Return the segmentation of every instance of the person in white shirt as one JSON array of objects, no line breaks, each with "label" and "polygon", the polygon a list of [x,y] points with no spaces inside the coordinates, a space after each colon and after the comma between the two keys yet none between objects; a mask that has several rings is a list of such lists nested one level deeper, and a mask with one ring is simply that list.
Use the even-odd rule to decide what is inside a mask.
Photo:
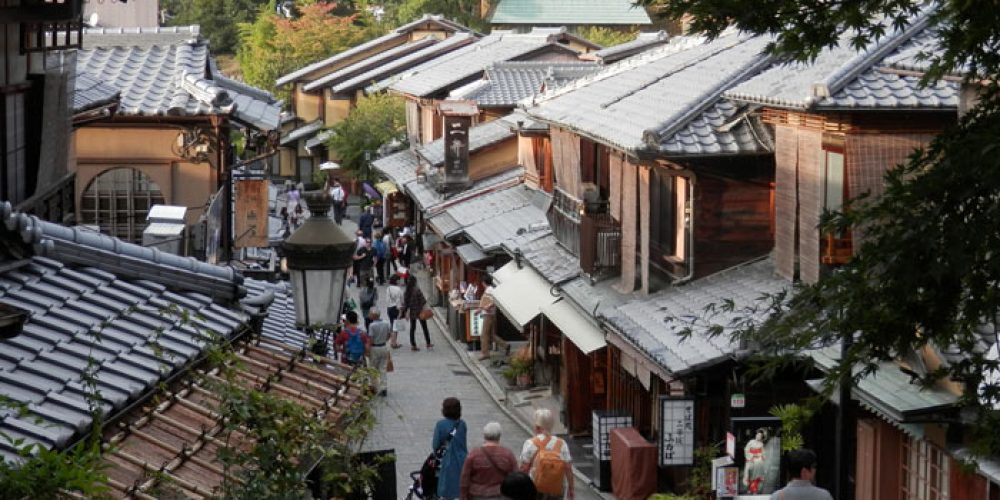
[{"label": "person in white shirt", "polygon": [[557,498],[565,498],[571,500],[575,498],[574,487],[574,478],[571,463],[571,457],[567,443],[560,438],[551,434],[554,423],[554,416],[550,409],[540,408],[535,410],[533,420],[535,436],[526,440],[519,457],[520,471],[529,473],[535,480],[535,460],[539,449],[535,441],[546,443],[544,448],[554,450],[558,445],[561,458],[565,464],[565,478],[563,488],[563,495],[538,495],[545,500],[551,500]]},{"label": "person in white shirt", "polygon": [[394,275],[389,278],[389,285],[387,288],[387,313],[391,329],[390,346],[394,349],[401,347],[397,339],[398,331],[396,323],[403,306],[403,299],[404,293],[403,289],[399,284],[399,276]]},{"label": "person in white shirt", "polygon": [[342,223],[346,205],[345,201],[346,193],[339,181],[339,179],[333,179],[328,190],[331,198],[334,218],[335,222],[340,226]]}]

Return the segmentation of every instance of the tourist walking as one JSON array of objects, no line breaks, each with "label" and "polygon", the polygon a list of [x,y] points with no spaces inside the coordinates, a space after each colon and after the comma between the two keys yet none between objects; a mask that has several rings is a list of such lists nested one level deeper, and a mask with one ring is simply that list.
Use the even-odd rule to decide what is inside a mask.
[{"label": "tourist walking", "polygon": [[341,226],[346,206],[346,192],[340,182],[339,178],[334,178],[328,188],[331,199],[335,223]]},{"label": "tourist walking", "polygon": [[463,466],[460,484],[460,500],[492,500],[501,498],[501,486],[507,475],[516,470],[517,466],[517,460],[511,450],[499,444],[502,431],[500,424],[496,422],[488,422],[483,429],[484,444],[472,450],[468,455]]},{"label": "tourist walking", "polygon": [[358,313],[352,310],[345,314],[345,324],[335,341],[335,345],[341,354],[341,359],[346,363],[354,365],[364,365],[365,357],[369,354],[371,346],[371,340],[364,330],[358,324]]},{"label": "tourist walking", "polygon": [[533,423],[535,436],[525,441],[519,458],[521,471],[529,473],[539,494],[539,499],[551,500],[565,498],[574,499],[574,477],[572,471],[569,448],[565,441],[551,433],[554,423],[554,417],[550,409],[543,408],[534,410]]},{"label": "tourist walking", "polygon": [[379,395],[386,396],[388,387],[387,366],[391,357],[388,345],[391,327],[388,322],[382,319],[380,311],[377,307],[373,307],[368,310],[368,317],[372,320],[367,329],[371,342],[371,346],[369,358],[372,367],[379,371],[377,390]]},{"label": "tourist walking", "polygon": [[383,242],[388,251],[388,257],[386,265],[386,275],[390,275],[390,265],[393,272],[395,272],[398,268],[396,260],[398,256],[398,251],[395,245],[394,233],[395,229],[390,227],[386,227],[383,233]]},{"label": "tourist walking", "polygon": [[416,351],[421,350],[416,346],[415,336],[416,324],[418,320],[422,328],[427,348],[430,349],[434,347],[430,341],[430,337],[426,319],[420,317],[421,310],[422,312],[427,304],[426,298],[420,289],[414,276],[408,276],[406,279],[406,288],[404,293],[402,317],[409,318],[409,331],[411,350]]},{"label": "tourist walking", "polygon": [[792,477],[787,486],[771,494],[770,500],[832,500],[832,496],[828,491],[813,484],[815,479],[817,464],[817,455],[813,450],[803,448],[789,451],[786,456],[789,472]]},{"label": "tourist walking", "polygon": [[483,319],[480,338],[481,350],[480,360],[486,360],[490,358],[491,354],[493,334],[495,329],[495,318],[496,308],[493,293],[495,289],[493,285],[493,281],[490,275],[483,276],[483,283],[485,287],[484,291],[480,299],[477,311]]},{"label": "tourist walking", "polygon": [[390,256],[390,251],[384,240],[381,232],[376,232],[373,237],[374,265],[376,273],[378,285],[384,285],[386,277],[388,273],[388,260]]},{"label": "tourist walking", "polygon": [[375,218],[372,212],[372,208],[370,206],[365,208],[359,218],[358,226],[365,238],[371,238]]},{"label": "tourist walking", "polygon": [[373,252],[370,240],[365,239],[361,246],[355,251],[354,260],[356,264],[356,282],[359,287],[364,285],[371,276],[371,272],[373,261]]},{"label": "tourist walking", "polygon": [[396,323],[403,308],[403,303],[404,293],[402,288],[399,284],[400,280],[399,276],[394,275],[389,278],[389,285],[387,288],[387,313],[391,330],[391,347],[395,349],[401,347],[398,341],[397,335],[398,329]]},{"label": "tourist walking", "polygon": [[432,442],[432,450],[436,450],[441,446],[446,444],[445,450],[438,473],[437,496],[443,500],[457,499],[460,494],[460,481],[463,465],[468,454],[467,447],[467,426],[461,418],[461,403],[456,397],[445,398],[442,404],[442,413],[443,417],[435,426]]},{"label": "tourist walking", "polygon": [[360,310],[365,314],[364,321],[366,330],[370,331],[369,327],[372,321],[371,316],[366,313],[376,306],[378,297],[378,291],[374,281],[370,276],[365,278],[365,281],[359,294]]}]

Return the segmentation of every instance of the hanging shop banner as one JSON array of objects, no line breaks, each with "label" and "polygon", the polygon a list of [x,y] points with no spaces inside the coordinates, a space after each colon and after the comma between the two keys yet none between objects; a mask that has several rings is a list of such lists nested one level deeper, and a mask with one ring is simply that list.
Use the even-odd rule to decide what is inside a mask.
[{"label": "hanging shop banner", "polygon": [[739,468],[739,499],[766,499],[780,487],[781,420],[773,417],[732,418],[733,433],[736,439],[736,464]]},{"label": "hanging shop banner", "polygon": [[457,184],[461,185],[467,183],[469,178],[469,133],[472,117],[468,116],[446,116],[444,118],[445,136],[444,140],[445,148],[444,171],[446,184]]},{"label": "hanging shop banner", "polygon": [[268,189],[269,181],[265,179],[240,179],[236,181],[235,197],[236,205],[234,215],[235,222],[234,235],[234,247],[238,248],[253,247],[265,247],[269,246],[268,237]]},{"label": "hanging shop banner", "polygon": [[667,396],[661,396],[659,400],[661,421],[659,445],[659,466],[694,465],[695,431],[695,400],[690,398],[675,398]]}]

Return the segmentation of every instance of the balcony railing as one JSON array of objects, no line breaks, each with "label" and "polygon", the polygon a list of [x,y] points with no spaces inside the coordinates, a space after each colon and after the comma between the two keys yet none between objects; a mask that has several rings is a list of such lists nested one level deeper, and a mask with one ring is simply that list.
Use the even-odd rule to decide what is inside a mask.
[{"label": "balcony railing", "polygon": [[582,201],[556,187],[553,192],[553,200],[547,215],[551,229],[556,238],[565,248],[575,255],[580,256],[580,219],[583,206]]},{"label": "balcony railing", "polygon": [[14,208],[18,211],[36,216],[44,220],[60,224],[75,224],[75,172],[70,172],[54,183],[45,190],[35,194],[30,198],[19,204]]},{"label": "balcony railing", "polygon": [[583,271],[591,274],[603,271],[619,269],[621,265],[621,242],[622,234],[620,225],[607,213],[600,214],[586,214],[581,217],[580,232],[580,264]]}]

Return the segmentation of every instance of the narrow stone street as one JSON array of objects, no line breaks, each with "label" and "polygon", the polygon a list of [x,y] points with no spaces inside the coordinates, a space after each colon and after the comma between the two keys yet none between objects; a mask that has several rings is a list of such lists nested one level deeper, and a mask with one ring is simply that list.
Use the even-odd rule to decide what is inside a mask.
[{"label": "narrow stone street", "polygon": [[[392,351],[396,371],[389,375],[388,397],[376,399],[376,426],[364,443],[363,450],[368,451],[393,449],[397,458],[396,467],[397,497],[404,498],[412,481],[408,473],[418,470],[422,462],[430,452],[433,427],[441,417],[440,408],[444,398],[453,396],[461,400],[463,417],[469,427],[468,444],[470,450],[482,443],[482,427],[490,421],[498,421],[503,429],[501,444],[518,454],[523,443],[529,436],[525,430],[508,416],[476,379],[434,321],[428,321],[433,349],[426,349],[419,326],[417,340],[420,351],[410,351],[408,337],[404,335],[399,340],[405,347]],[[600,499],[600,495],[577,476],[575,492],[578,499]],[[385,287],[380,287],[379,307],[384,311]],[[350,293],[356,297],[358,288],[350,287]],[[591,457],[578,457],[589,461]]]}]

